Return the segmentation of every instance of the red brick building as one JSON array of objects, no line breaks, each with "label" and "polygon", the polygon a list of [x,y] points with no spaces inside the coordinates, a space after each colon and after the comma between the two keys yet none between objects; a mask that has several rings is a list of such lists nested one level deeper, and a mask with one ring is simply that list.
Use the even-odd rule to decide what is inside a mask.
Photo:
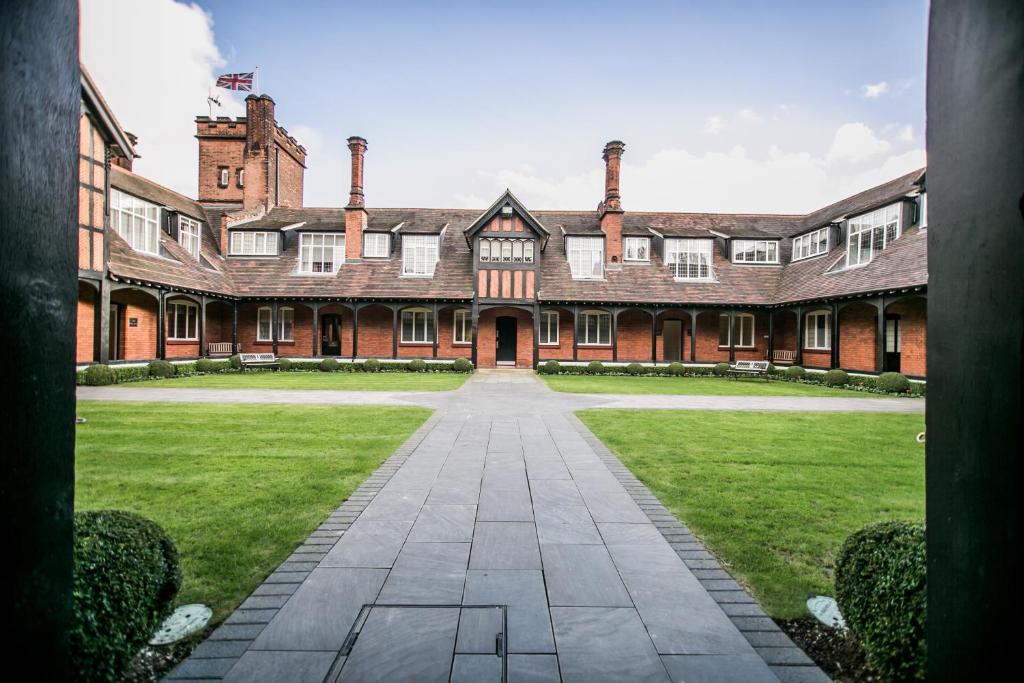
[{"label": "red brick building", "polygon": [[[605,145],[606,189],[596,211],[532,211],[506,190],[488,209],[378,209],[366,204],[363,167],[367,141],[352,136],[351,192],[344,207],[305,208],[302,198],[306,150],[277,123],[271,98],[251,95],[244,119],[198,117],[199,167],[198,201],[179,195],[131,172],[131,151],[112,154],[106,141],[108,191],[98,179],[82,177],[89,213],[82,218],[78,356],[79,363],[192,358],[243,351],[269,351],[288,357],[471,359],[481,368],[504,364],[530,368],[546,360],[663,363],[759,359],[868,373],[897,370],[915,378],[925,375],[926,203],[923,168],[807,215],[677,213],[630,211],[619,192],[620,161],[626,145],[616,140]],[[83,157],[96,169],[99,140],[83,135]]]}]

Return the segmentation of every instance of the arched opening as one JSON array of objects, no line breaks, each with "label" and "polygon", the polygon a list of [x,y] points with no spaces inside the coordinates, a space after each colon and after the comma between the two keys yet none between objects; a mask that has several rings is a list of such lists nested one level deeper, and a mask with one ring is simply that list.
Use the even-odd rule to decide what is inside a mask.
[{"label": "arched opening", "polygon": [[924,377],[926,373],[927,311],[926,298],[921,296],[911,296],[886,305],[884,313],[884,337],[883,342],[884,370],[901,372],[914,377]]},{"label": "arched opening", "polygon": [[76,363],[89,363],[99,360],[96,329],[97,319],[97,307],[99,303],[99,294],[95,285],[91,283],[79,280],[78,285],[77,314],[76,343]]},{"label": "arched opening", "polygon": [[[337,304],[328,304],[320,307],[318,311],[316,354],[329,357],[353,355],[353,344],[355,333],[352,323],[353,319],[352,311],[347,307]],[[311,343],[301,348],[311,348]],[[388,327],[390,329],[390,320]]]},{"label": "arched opening", "polygon": [[235,351],[232,345],[233,335],[233,305],[221,300],[208,301],[206,308],[205,329],[205,342],[206,348],[201,351],[206,355],[212,357],[222,357],[232,355]]},{"label": "arched opening", "polygon": [[110,295],[109,338],[110,360],[151,360],[157,357],[159,302],[156,295],[148,291],[130,287],[112,290]]},{"label": "arched opening", "polygon": [[807,310],[803,312],[804,319],[802,339],[799,341],[802,345],[802,364],[806,367],[820,369],[830,369],[832,365],[832,310],[828,307],[821,307]]},{"label": "arched opening", "polygon": [[571,360],[574,335],[574,323],[572,310],[564,307],[546,307],[541,309],[539,323],[538,356],[540,361],[553,360]]},{"label": "arched opening", "polygon": [[444,306],[438,309],[438,321],[437,325],[438,345],[437,357],[443,359],[470,358],[472,354],[473,329],[472,310],[468,305],[460,304]]},{"label": "arched opening", "polygon": [[798,347],[798,318],[795,311],[787,310],[777,310],[773,312],[772,325],[772,343],[773,351],[771,360],[773,364],[790,365],[795,364]]},{"label": "arched opening", "polygon": [[656,323],[657,359],[666,362],[679,362],[693,360],[691,353],[690,338],[692,334],[690,312],[683,309],[670,309],[658,313]]},{"label": "arched opening", "polygon": [[380,304],[373,304],[358,308],[357,321],[357,332],[358,336],[356,350],[358,357],[365,358],[391,358],[393,354],[393,313],[391,308]]},{"label": "arched opening", "polygon": [[165,301],[165,358],[194,358],[200,355],[201,304],[191,297],[175,294],[167,297]]},{"label": "arched opening", "polygon": [[849,370],[875,372],[878,367],[877,348],[877,322],[878,310],[876,306],[866,302],[854,302],[841,308],[839,312],[839,367]]},{"label": "arched opening", "polygon": [[618,314],[615,337],[616,351],[616,360],[622,362],[652,362],[652,341],[653,337],[652,314],[642,309],[631,308],[623,310]]},{"label": "arched opening", "polygon": [[531,368],[533,364],[533,316],[531,312],[523,309],[509,306],[484,309],[479,314],[477,340],[477,366],[484,368],[496,367],[500,364],[522,368]]}]

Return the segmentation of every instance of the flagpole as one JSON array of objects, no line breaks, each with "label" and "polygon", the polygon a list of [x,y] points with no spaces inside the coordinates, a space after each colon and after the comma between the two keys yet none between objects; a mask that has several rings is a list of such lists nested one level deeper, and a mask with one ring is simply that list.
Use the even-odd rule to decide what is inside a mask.
[{"label": "flagpole", "polygon": [[259,68],[257,65],[255,68],[255,90],[257,95],[261,94],[259,87],[259,77],[258,72]]}]

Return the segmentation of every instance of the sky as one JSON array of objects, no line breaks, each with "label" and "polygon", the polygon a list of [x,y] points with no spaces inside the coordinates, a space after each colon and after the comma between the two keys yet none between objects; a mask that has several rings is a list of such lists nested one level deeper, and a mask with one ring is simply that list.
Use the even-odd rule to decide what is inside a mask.
[{"label": "sky", "polygon": [[[197,156],[194,117],[209,114],[207,99],[217,74],[258,69],[260,90],[275,99],[277,121],[307,148],[306,206],[344,206],[349,188],[349,135],[366,137],[365,199],[370,207],[486,208],[508,187],[531,209],[594,209],[603,194],[603,145],[612,138],[625,141],[621,185],[625,210],[778,213],[804,213],[923,166],[927,0],[875,2],[531,2],[335,2],[206,0],[190,4],[166,0],[81,0],[81,56],[124,128],[139,136],[135,171],[186,195],[196,196]],[[213,115],[244,115],[244,102],[233,92],[213,89],[222,104]]]}]

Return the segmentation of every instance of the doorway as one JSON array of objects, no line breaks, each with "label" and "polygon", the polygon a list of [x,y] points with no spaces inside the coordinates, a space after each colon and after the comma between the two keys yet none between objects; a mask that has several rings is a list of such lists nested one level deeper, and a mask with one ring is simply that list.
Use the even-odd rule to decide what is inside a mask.
[{"label": "doorway", "polygon": [[682,321],[678,320],[665,320],[662,327],[664,360],[669,361],[682,361]]},{"label": "doorway", "polygon": [[337,314],[325,314],[321,316],[321,354],[325,356],[337,356],[341,355],[341,341],[340,337],[341,323],[341,316]]},{"label": "doorway", "polygon": [[517,321],[516,317],[504,316],[496,318],[496,347],[495,358],[498,365],[515,365],[517,354]]},{"label": "doorway", "polygon": [[884,370],[894,372],[900,372],[901,358],[901,341],[900,316],[890,314],[885,317],[885,347]]}]

